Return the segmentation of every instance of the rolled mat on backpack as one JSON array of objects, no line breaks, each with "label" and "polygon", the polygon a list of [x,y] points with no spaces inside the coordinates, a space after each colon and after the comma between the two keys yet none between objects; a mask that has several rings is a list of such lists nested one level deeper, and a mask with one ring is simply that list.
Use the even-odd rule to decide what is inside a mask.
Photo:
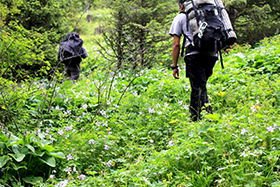
[{"label": "rolled mat on backpack", "polygon": [[221,18],[224,23],[225,29],[230,31],[227,32],[228,38],[227,42],[229,46],[230,45],[231,45],[235,43],[237,38],[236,34],[233,29],[229,16],[225,8],[224,7],[222,0],[214,0],[216,1],[216,5],[223,8],[221,12],[221,14],[222,18]]},{"label": "rolled mat on backpack", "polygon": [[[227,44],[230,45],[234,44],[237,38],[236,34],[233,29],[229,16],[226,10],[222,1],[223,0],[193,0],[193,1],[196,7],[197,6],[201,4],[212,4],[215,6],[221,7],[221,19],[224,24],[224,26],[227,31],[227,38],[228,36]],[[191,11],[188,15],[189,23],[194,35],[198,33],[198,28],[196,20],[194,11]],[[185,11],[188,12],[193,6],[191,0],[184,2]]]}]

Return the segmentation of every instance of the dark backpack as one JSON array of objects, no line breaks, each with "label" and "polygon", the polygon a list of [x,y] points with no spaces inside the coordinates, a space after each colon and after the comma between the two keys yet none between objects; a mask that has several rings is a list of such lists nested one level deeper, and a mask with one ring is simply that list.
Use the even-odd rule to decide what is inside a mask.
[{"label": "dark backpack", "polygon": [[[198,29],[194,33],[193,40],[191,40],[187,36],[187,38],[193,46],[194,48],[195,49],[201,52],[219,52],[220,54],[221,64],[223,68],[221,49],[222,50],[227,44],[227,39],[228,41],[227,32],[229,32],[225,29],[224,24],[221,18],[221,10],[222,8],[215,5],[206,3],[195,6],[193,0],[191,0],[193,6],[186,12],[184,13],[186,14],[188,23],[187,24],[187,29],[189,24],[189,18],[188,16],[193,10],[196,21],[197,27]],[[182,54],[183,56],[183,51]]]},{"label": "dark backpack", "polygon": [[83,58],[87,57],[87,54],[85,50],[82,46],[83,45],[83,41],[76,32],[72,32],[68,34],[67,34],[64,40],[60,42],[58,54],[58,61],[62,61],[73,58],[77,57],[81,57]]}]

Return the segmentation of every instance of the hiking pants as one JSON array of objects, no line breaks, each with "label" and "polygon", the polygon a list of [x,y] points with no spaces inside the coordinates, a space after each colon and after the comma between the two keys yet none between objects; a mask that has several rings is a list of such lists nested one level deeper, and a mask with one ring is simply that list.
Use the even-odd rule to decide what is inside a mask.
[{"label": "hiking pants", "polygon": [[65,70],[68,75],[72,81],[78,80],[80,71],[80,66],[81,58],[74,58],[64,61],[65,66]]},{"label": "hiking pants", "polygon": [[[213,56],[209,56],[200,54],[195,54],[193,55],[185,56],[186,70],[186,76],[189,77],[190,82],[191,86],[191,96],[190,107],[189,109],[191,114],[191,118],[200,118],[200,115],[202,107],[205,106],[205,103],[208,103],[207,89],[206,86],[208,78],[212,75],[213,69],[214,66],[218,58]],[[207,112],[212,113],[212,109],[211,106],[209,106],[205,108]]]}]

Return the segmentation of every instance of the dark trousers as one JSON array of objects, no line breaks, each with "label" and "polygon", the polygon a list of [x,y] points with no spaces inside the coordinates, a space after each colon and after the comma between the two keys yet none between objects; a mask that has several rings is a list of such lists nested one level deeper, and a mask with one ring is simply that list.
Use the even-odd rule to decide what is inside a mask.
[{"label": "dark trousers", "polygon": [[68,75],[72,81],[78,80],[80,72],[80,65],[81,59],[80,57],[76,57],[76,58],[69,59],[62,62],[65,64],[65,70]]},{"label": "dark trousers", "polygon": [[[191,86],[191,95],[190,108],[191,117],[195,120],[200,117],[201,110],[204,105],[209,102],[208,101],[207,90],[206,86],[208,78],[212,75],[213,69],[214,66],[218,58],[217,57],[198,54],[194,54],[196,55],[185,56],[186,70],[186,76],[189,77],[190,82]],[[207,112],[212,113],[212,109],[210,105],[205,108]]]}]

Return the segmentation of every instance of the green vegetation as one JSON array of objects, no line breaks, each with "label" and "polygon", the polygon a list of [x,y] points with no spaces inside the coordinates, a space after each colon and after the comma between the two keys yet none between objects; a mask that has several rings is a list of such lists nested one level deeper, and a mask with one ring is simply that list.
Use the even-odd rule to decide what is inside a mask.
[{"label": "green vegetation", "polygon": [[228,12],[233,25],[235,29],[236,33],[238,33],[238,43],[244,43],[248,42],[252,45],[265,37],[274,35],[275,34],[280,34],[278,29],[280,24],[279,18],[280,0],[269,0],[271,1],[263,0],[256,0],[252,1],[240,0],[223,0],[224,3]]},{"label": "green vegetation", "polygon": [[[207,86],[214,114],[203,113],[202,121],[190,122],[188,106],[191,91],[189,81],[185,77],[183,58],[180,59],[181,79],[174,79],[170,70],[172,38],[157,42],[156,47],[170,46],[169,49],[151,55],[154,60],[147,69],[138,61],[130,61],[136,66],[117,69],[118,64],[109,47],[104,42],[102,48],[94,42],[97,40],[102,41],[102,35],[93,35],[94,29],[107,20],[108,9],[97,9],[87,12],[97,18],[88,24],[84,16],[77,26],[89,55],[81,64],[81,77],[75,85],[60,71],[55,71],[49,79],[43,77],[39,72],[49,71],[47,67],[58,70],[62,65],[55,67],[48,64],[38,71],[38,77],[31,78],[31,74],[25,71],[14,72],[18,68],[11,68],[17,64],[36,63],[40,62],[45,63],[43,50],[40,56],[30,52],[43,41],[37,40],[33,42],[27,36],[28,32],[19,25],[19,29],[12,35],[1,31],[4,37],[0,39],[1,45],[0,54],[2,66],[0,84],[0,185],[10,186],[154,186],[279,186],[280,152],[280,117],[280,68],[279,59],[280,35],[262,39],[252,47],[248,44],[236,44],[223,52],[224,69],[217,63]],[[12,14],[16,9],[4,9],[6,14]],[[4,53],[8,49],[14,53]]]},{"label": "green vegetation", "polygon": [[82,5],[78,0],[73,0],[69,1],[61,0],[57,1],[51,0],[1,0],[0,3],[1,12],[0,17],[0,47],[0,59],[1,65],[0,76],[18,81],[31,77],[42,77],[47,75],[50,76],[54,73],[57,62],[57,44],[63,39],[65,35],[73,29],[76,23],[77,17],[80,14]]},{"label": "green vegetation", "polygon": [[[70,81],[65,81],[61,84],[50,86],[49,93],[46,88],[48,81],[26,83],[25,88],[17,91],[20,96],[28,90],[37,92],[18,99],[21,106],[7,106],[3,104],[1,110],[24,115],[19,117],[12,115],[19,129],[37,129],[46,141],[52,141],[51,146],[66,155],[66,159],[62,160],[58,159],[50,178],[44,181],[44,185],[51,186],[63,181],[71,186],[112,186],[116,185],[125,186],[233,186],[239,185],[264,186],[279,186],[279,136],[280,88],[278,57],[280,37],[276,36],[261,41],[258,48],[252,49],[248,45],[236,46],[228,50],[224,58],[225,64],[225,69],[221,69],[218,63],[215,67],[214,75],[210,78],[208,88],[215,114],[211,115],[204,114],[202,121],[196,123],[190,122],[188,108],[190,89],[188,81],[181,73],[181,80],[172,79],[171,72],[162,64],[157,64],[135,80],[117,106],[122,91],[129,84],[128,71],[116,75],[110,99],[106,100],[106,106],[96,114],[98,106],[98,86],[108,75],[101,65],[96,70],[87,72],[88,63],[102,64],[102,55],[92,53],[88,59],[83,62],[83,69],[81,79],[76,85],[71,85]],[[45,93],[51,94],[54,89],[56,93],[48,111],[41,116],[37,108],[43,104]],[[5,176],[12,168],[4,163],[7,157],[2,155],[1,160],[2,172]],[[1,141],[6,140],[9,133],[16,134],[11,125],[7,133],[1,132]],[[26,163],[25,167],[17,168],[20,172],[28,170],[30,166]],[[14,163],[21,165],[22,161],[10,156]],[[7,179],[1,178],[2,184],[7,184]],[[5,147],[1,146],[1,153],[6,153]],[[86,47],[91,46],[88,42]]]},{"label": "green vegetation", "polygon": [[[26,130],[22,139],[11,134],[12,133],[5,132],[1,136],[1,156],[0,163],[0,167],[5,169],[2,172],[2,180],[1,178],[3,184],[10,183],[14,186],[19,186],[23,183],[27,184],[25,183],[36,185],[38,181],[43,182],[42,176],[46,178],[50,176],[51,172],[51,168],[56,166],[55,157],[60,158],[65,158],[64,154],[60,152],[56,153],[53,147],[49,145],[53,142],[44,140],[44,135],[38,132],[27,134]],[[7,129],[4,130],[7,131]]]}]

